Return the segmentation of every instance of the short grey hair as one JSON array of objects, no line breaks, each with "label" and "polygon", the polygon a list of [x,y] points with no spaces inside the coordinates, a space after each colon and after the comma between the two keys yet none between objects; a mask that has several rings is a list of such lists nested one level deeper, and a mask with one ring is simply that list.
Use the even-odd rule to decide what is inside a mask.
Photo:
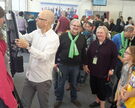
[{"label": "short grey hair", "polygon": [[73,19],[70,23],[71,26],[74,22],[79,22],[79,23],[81,27],[81,23],[79,19]]},{"label": "short grey hair", "polygon": [[125,25],[124,32],[133,32],[134,30],[134,26],[130,25],[127,25],[126,27]]}]

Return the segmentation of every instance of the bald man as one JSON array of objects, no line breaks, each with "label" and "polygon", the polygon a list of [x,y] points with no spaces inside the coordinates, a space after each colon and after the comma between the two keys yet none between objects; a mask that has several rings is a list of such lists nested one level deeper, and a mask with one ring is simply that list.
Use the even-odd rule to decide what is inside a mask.
[{"label": "bald man", "polygon": [[20,34],[20,39],[16,39],[16,43],[20,48],[24,48],[28,49],[29,53],[30,53],[30,57],[27,71],[26,72],[26,79],[25,81],[21,99],[23,104],[24,108],[31,108],[32,101],[35,94],[37,91],[37,96],[39,101],[40,107],[41,108],[48,108],[48,105],[49,91],[51,87],[52,81],[52,71],[54,64],[55,56],[57,49],[59,45],[59,39],[57,34],[52,30],[51,26],[54,20],[54,15],[51,11],[47,10],[43,10],[45,11],[40,12],[37,19],[36,20],[37,27],[40,29],[36,30],[29,34],[23,35]]}]

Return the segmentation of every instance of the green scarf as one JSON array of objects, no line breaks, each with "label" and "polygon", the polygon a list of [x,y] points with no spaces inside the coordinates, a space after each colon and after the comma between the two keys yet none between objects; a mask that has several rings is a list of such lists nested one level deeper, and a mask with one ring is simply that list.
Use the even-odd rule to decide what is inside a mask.
[{"label": "green scarf", "polygon": [[128,46],[128,39],[124,37],[124,32],[122,32],[121,35],[121,43],[122,41],[121,50],[120,48],[119,52],[123,58],[124,55],[124,51],[125,52]]},{"label": "green scarf", "polygon": [[68,32],[69,39],[71,40],[70,48],[69,52],[68,57],[72,59],[74,56],[78,56],[79,54],[76,44],[77,43],[75,43],[79,36],[80,35],[75,36],[74,41],[73,38],[70,32]]}]

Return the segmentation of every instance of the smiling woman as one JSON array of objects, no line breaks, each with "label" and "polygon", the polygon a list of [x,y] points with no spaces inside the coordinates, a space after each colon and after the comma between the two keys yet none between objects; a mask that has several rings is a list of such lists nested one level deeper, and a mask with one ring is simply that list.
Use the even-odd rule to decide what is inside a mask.
[{"label": "smiling woman", "polygon": [[104,26],[99,26],[96,31],[96,35],[99,41],[99,43],[101,43],[102,44],[109,36],[108,37],[109,33],[108,29]]},{"label": "smiling woman", "polygon": [[105,108],[105,100],[106,100],[108,96],[108,92],[109,92],[106,86],[107,86],[108,78],[109,77],[113,75],[113,72],[116,64],[117,56],[117,49],[115,45],[112,41],[107,38],[108,34],[108,31],[106,27],[104,26],[99,26],[97,29],[96,34],[97,38],[98,39],[91,43],[91,44],[88,49],[87,54],[86,64],[85,67],[87,72],[90,72],[90,85],[92,92],[93,95],[94,93],[97,97],[96,96],[96,101],[91,104],[90,103],[90,107],[92,107],[96,105],[94,104],[98,105],[103,106],[99,108]]}]

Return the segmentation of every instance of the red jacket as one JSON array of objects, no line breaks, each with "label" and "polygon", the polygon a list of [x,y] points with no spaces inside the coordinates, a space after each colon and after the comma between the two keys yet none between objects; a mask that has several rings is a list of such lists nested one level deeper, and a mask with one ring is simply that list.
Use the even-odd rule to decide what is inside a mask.
[{"label": "red jacket", "polygon": [[13,89],[14,91],[14,86],[13,81],[11,77],[8,73],[6,69],[5,60],[4,58],[6,50],[6,44],[4,40],[0,40],[0,97],[8,107],[9,108],[17,108],[17,102],[12,93]]}]

